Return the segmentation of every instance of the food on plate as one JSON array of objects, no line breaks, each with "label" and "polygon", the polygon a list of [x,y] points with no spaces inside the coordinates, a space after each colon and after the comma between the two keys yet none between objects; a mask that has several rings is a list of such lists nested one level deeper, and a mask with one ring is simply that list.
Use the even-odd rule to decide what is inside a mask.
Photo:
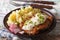
[{"label": "food on plate", "polygon": [[25,34],[23,33],[30,35],[35,35],[35,34],[39,33],[39,30],[44,30],[42,29],[49,28],[47,27],[51,24],[52,20],[52,16],[47,14],[43,12],[41,12],[41,10],[37,8],[34,8],[30,6],[25,7],[18,9],[20,10],[12,11],[12,12],[9,16],[7,21],[8,27],[9,25],[9,30],[14,33],[17,34],[15,33]]}]

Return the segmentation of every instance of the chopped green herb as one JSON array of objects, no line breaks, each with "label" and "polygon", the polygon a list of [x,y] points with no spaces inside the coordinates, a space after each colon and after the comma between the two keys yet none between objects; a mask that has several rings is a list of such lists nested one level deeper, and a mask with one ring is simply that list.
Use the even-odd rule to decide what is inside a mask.
[{"label": "chopped green herb", "polygon": [[31,20],[29,23],[33,23]]},{"label": "chopped green herb", "polygon": [[26,23],[23,25],[28,25]]},{"label": "chopped green herb", "polygon": [[22,16],[21,18],[23,20],[24,20]]},{"label": "chopped green herb", "polygon": [[36,22],[33,24],[36,25]]}]

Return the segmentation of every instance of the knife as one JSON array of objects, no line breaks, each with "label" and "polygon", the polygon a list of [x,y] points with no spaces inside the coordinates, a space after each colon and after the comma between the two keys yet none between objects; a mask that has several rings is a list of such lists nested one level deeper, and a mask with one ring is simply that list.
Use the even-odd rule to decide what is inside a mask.
[{"label": "knife", "polygon": [[[26,5],[32,5],[33,6],[36,5],[37,8],[37,5],[39,5],[42,8],[52,9],[53,7],[51,6],[50,5],[53,5],[51,1],[51,4],[50,4],[50,2],[48,2],[49,4],[46,3],[45,4],[41,4],[44,3],[42,0],[40,3],[39,1],[32,1],[32,2],[31,1],[12,1],[11,4],[15,5],[15,6],[26,6]],[[38,4],[36,5],[36,4]],[[49,4],[50,4],[50,5]]]}]

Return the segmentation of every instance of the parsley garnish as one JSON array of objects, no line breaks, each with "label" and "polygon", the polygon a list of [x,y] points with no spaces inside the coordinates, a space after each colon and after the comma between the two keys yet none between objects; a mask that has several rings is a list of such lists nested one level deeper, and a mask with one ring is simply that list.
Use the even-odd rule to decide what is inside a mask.
[{"label": "parsley garnish", "polygon": [[33,23],[31,20],[29,23]]}]

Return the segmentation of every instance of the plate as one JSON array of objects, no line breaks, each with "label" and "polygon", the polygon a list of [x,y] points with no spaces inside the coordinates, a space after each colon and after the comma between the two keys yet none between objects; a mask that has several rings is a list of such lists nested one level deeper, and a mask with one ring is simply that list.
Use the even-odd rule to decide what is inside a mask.
[{"label": "plate", "polygon": [[[15,34],[16,35],[21,38],[22,37],[23,38],[23,37],[30,37],[31,39],[32,37],[39,37],[41,34],[46,34],[53,30],[52,29],[54,29],[55,26],[56,26],[56,19],[55,16],[50,12],[48,10],[45,10],[46,9],[40,8],[40,10],[52,16],[53,18],[51,25],[49,25],[49,27],[43,30],[40,30],[38,34],[35,35],[31,35],[31,36],[28,35],[26,34],[19,34],[19,33]],[[16,11],[16,10],[19,10],[20,8],[18,8],[11,11],[11,12],[8,13],[6,16],[4,17],[3,23],[4,23],[4,26],[12,33],[9,29],[8,25],[7,25],[7,20],[8,20],[9,15],[12,13],[12,11]],[[34,7],[35,8],[35,7]],[[38,8],[38,7],[37,8]],[[14,33],[13,34],[14,34]]]}]

